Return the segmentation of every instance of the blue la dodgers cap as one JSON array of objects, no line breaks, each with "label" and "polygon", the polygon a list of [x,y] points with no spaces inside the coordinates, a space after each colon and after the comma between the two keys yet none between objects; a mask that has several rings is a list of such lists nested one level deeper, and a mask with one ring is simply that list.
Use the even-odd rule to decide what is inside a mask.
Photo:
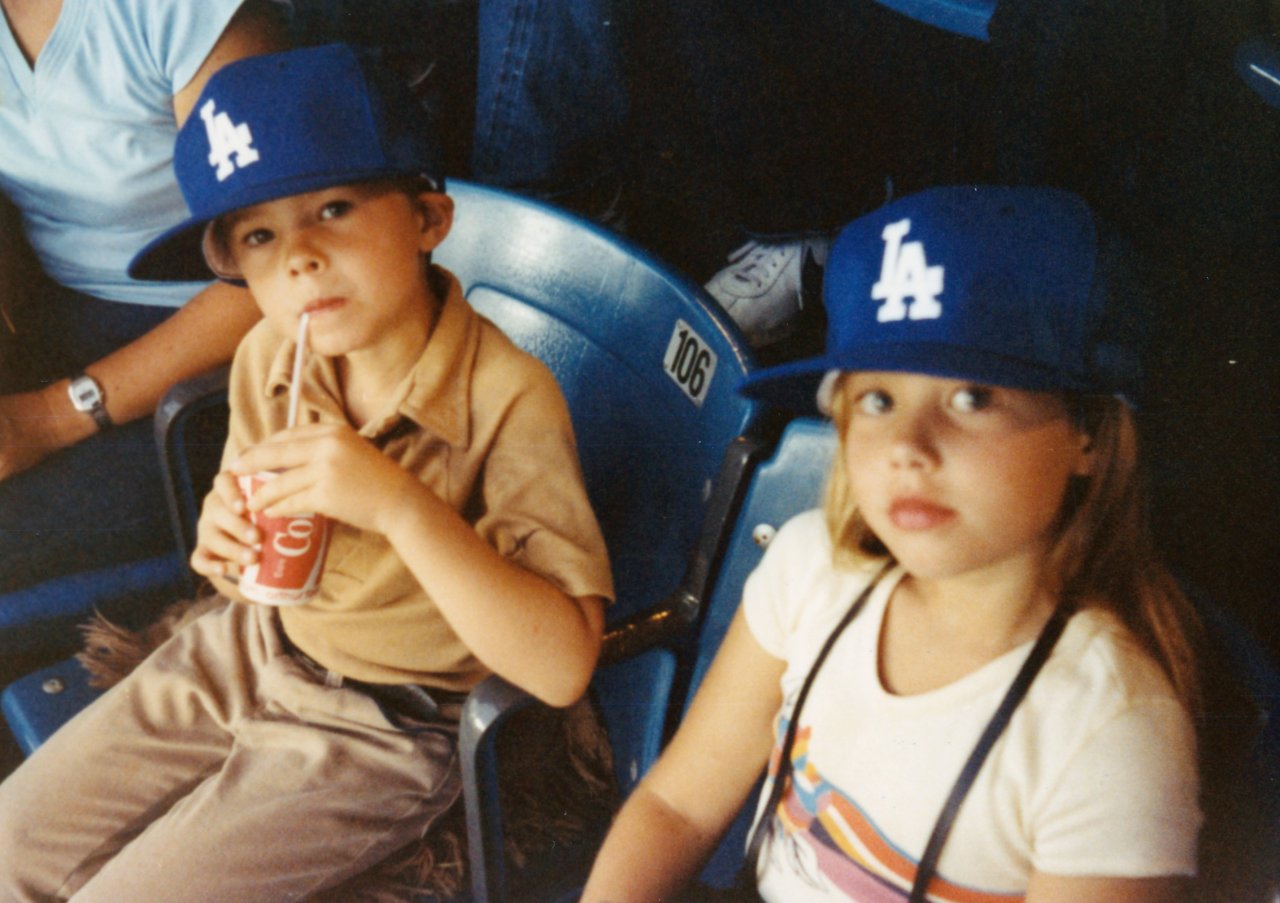
[{"label": "blue la dodgers cap", "polygon": [[175,142],[174,169],[191,217],[155,238],[134,257],[127,270],[134,279],[197,280],[211,276],[202,253],[203,230],[209,222],[224,214],[271,200],[340,185],[387,178],[420,177],[442,189],[439,150],[423,110],[406,86],[377,64],[375,57],[343,43],[246,58],[227,65],[212,75]]},{"label": "blue la dodgers cap", "polygon": [[1105,248],[1087,204],[1071,193],[1050,188],[965,186],[934,188],[900,199],[852,222],[839,233],[828,255],[823,292],[827,321],[826,354],[758,371],[741,385],[742,393],[800,411],[826,408],[817,391],[827,372],[853,370],[909,372],[1023,389],[1119,395],[1132,404],[1140,377],[1141,304],[1124,274],[1123,249],[1107,241]]}]

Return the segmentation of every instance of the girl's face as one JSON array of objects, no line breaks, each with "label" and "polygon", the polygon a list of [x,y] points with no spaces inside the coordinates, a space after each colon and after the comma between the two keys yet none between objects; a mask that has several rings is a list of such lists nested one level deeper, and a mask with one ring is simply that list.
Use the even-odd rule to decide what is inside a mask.
[{"label": "girl's face", "polygon": [[844,462],[854,500],[867,523],[909,573],[920,579],[941,579],[1020,564],[1037,568],[1050,547],[1070,477],[1088,474],[1093,463],[1087,436],[1072,422],[1063,399],[1053,394],[1015,390],[908,373],[855,372],[848,376],[842,397],[850,413],[844,445]]}]

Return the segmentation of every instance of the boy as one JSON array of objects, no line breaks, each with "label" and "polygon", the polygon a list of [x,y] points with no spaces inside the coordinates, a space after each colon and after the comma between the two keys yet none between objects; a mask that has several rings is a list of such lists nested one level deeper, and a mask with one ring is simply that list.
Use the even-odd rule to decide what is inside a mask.
[{"label": "boy", "polygon": [[[462,695],[486,674],[496,672],[553,705],[567,705],[584,693],[598,653],[605,603],[612,591],[603,541],[584,494],[565,405],[550,373],[469,309],[454,278],[428,261],[451,224],[452,203],[431,176],[435,162],[412,102],[342,44],[256,58],[228,67],[211,80],[178,140],[175,163],[193,218],[143,249],[132,270],[171,279],[192,270],[199,246],[219,277],[247,282],[266,318],[240,345],[231,374],[231,424],[224,464],[202,514],[192,566],[240,603],[233,578],[257,555],[249,508],[279,515],[315,511],[330,517],[333,532],[317,598],[287,609],[237,603],[197,620],[49,741],[0,788],[0,898],[25,900],[77,894],[76,900],[282,900],[333,892],[426,831],[460,792],[454,735]],[[301,314],[309,314],[309,354],[302,372],[299,426],[286,428],[293,341]],[[279,474],[246,505],[234,477],[269,470]]]}]

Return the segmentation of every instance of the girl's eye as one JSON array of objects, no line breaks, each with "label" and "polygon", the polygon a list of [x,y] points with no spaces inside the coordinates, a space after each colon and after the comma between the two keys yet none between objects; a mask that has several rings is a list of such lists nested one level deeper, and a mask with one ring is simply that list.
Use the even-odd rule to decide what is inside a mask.
[{"label": "girl's eye", "polygon": [[325,203],[320,212],[320,220],[327,220],[339,218],[349,212],[353,206],[351,202],[344,200],[336,200]]},{"label": "girl's eye", "polygon": [[955,410],[965,413],[977,412],[989,408],[993,402],[993,392],[990,388],[978,386],[967,386],[956,391],[951,397],[951,405]]},{"label": "girl's eye", "polygon": [[893,400],[887,393],[879,390],[873,390],[862,393],[855,400],[855,405],[857,412],[868,415],[878,415],[886,413],[893,408]]}]

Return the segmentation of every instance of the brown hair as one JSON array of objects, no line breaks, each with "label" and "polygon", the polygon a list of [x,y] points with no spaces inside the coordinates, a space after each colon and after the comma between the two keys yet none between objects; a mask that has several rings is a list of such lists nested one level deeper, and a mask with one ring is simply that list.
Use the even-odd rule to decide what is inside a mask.
[{"label": "brown hair", "polygon": [[[1118,398],[1107,396],[1069,396],[1069,407],[1090,439],[1096,463],[1090,476],[1074,477],[1063,502],[1057,537],[1050,551],[1048,571],[1059,599],[1113,611],[1164,670],[1180,700],[1195,717],[1202,711],[1195,651],[1200,635],[1199,621],[1189,601],[1158,557],[1148,522],[1146,479],[1140,465],[1138,431],[1131,409]],[[891,555],[858,512],[842,461],[851,407],[845,391],[848,380],[840,379],[833,394],[832,414],[840,440],[841,457],[832,467],[823,505],[837,566],[857,566],[872,558],[885,558]]]}]

